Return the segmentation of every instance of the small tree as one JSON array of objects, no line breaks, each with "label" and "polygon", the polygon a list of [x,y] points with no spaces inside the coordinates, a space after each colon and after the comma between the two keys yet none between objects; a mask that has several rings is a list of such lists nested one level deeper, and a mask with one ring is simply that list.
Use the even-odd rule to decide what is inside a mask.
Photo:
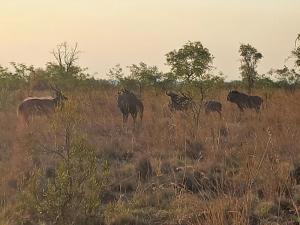
[{"label": "small tree", "polygon": [[289,68],[285,65],[282,69],[273,70],[272,69],[270,73],[275,75],[279,82],[279,85],[293,92],[300,81],[300,35],[299,33],[295,41],[295,49],[291,52],[291,56],[287,59],[292,59],[294,60],[294,64],[293,68]]},{"label": "small tree", "polygon": [[175,87],[177,83],[177,78],[175,74],[171,72],[167,72],[167,73],[162,74],[162,80],[160,82],[160,87],[164,90],[170,89]]},{"label": "small tree", "polygon": [[213,67],[212,64],[214,58],[207,48],[206,48],[199,42],[190,42],[190,41],[178,50],[174,50],[166,54],[167,60],[167,64],[171,66],[171,71],[176,77],[178,81],[183,83],[189,96],[193,98],[196,96],[194,92],[200,92],[200,99],[197,103],[193,104],[192,110],[194,121],[198,129],[201,109],[204,100],[208,94],[209,90],[217,83],[222,79],[218,76],[208,73]]},{"label": "small tree", "polygon": [[74,85],[74,82],[84,80],[88,78],[88,74],[86,72],[87,68],[82,68],[77,64],[79,57],[80,52],[76,43],[74,47],[68,45],[65,41],[56,47],[51,53],[54,57],[55,61],[53,62],[48,62],[46,70],[49,74],[53,82],[54,82],[60,86],[70,86]]},{"label": "small tree", "polygon": [[29,79],[30,87],[31,90],[44,90],[49,89],[49,85],[50,77],[48,72],[47,74],[47,71],[41,68],[38,68],[34,70],[30,73]]},{"label": "small tree", "polygon": [[203,46],[200,42],[190,42],[190,41],[183,46],[183,47],[178,50],[174,50],[166,54],[167,60],[167,64],[171,66],[171,71],[176,75],[179,80],[190,82],[198,80],[203,80],[204,76],[212,67],[213,56],[211,54],[208,49]]},{"label": "small tree", "polygon": [[133,64],[130,66],[129,67],[130,73],[130,77],[133,79],[137,80],[139,83],[140,91],[140,95],[144,86],[151,86],[155,88],[156,89],[158,85],[158,84],[162,77],[162,73],[159,71],[158,67],[154,66],[149,66],[143,62],[140,62],[139,65]]},{"label": "small tree", "polygon": [[70,224],[102,224],[103,218],[103,210],[101,202],[103,191],[106,185],[109,172],[108,166],[106,162],[101,163],[97,155],[96,150],[88,141],[84,134],[80,133],[80,125],[84,119],[78,112],[78,107],[75,102],[66,102],[66,104],[59,110],[54,115],[50,137],[53,137],[52,144],[47,144],[41,143],[37,146],[33,146],[40,155],[45,154],[49,157],[56,160],[55,169],[50,174],[43,168],[36,169],[28,181],[24,183],[17,208],[12,216],[17,222],[17,224],[55,224],[59,225]]},{"label": "small tree", "polygon": [[241,44],[239,51],[241,58],[241,64],[240,69],[242,78],[245,83],[246,83],[247,87],[249,93],[251,93],[255,83],[258,74],[256,70],[258,62],[262,59],[263,55],[259,52],[254,47],[249,44]]},{"label": "small tree", "polygon": [[129,76],[126,77],[123,71],[123,68],[119,65],[121,64],[118,64],[111,68],[107,74],[107,75],[112,83],[118,86],[124,87],[130,89],[136,89],[139,87],[138,80],[134,79],[134,78]]},{"label": "small tree", "polygon": [[190,41],[178,50],[174,50],[170,52],[166,55],[167,59],[167,64],[171,66],[171,70],[178,80],[185,82],[185,87],[189,89],[189,91],[194,91],[192,90],[200,91],[201,102],[204,100],[208,93],[210,88],[221,80],[221,76],[208,73],[212,68],[213,57],[207,48],[203,47],[202,42],[190,42]]},{"label": "small tree", "polygon": [[28,66],[24,64],[20,63],[11,62],[10,64],[14,70],[10,70],[9,68],[2,67],[0,64],[0,86],[1,88],[12,89],[24,88],[25,86],[28,87],[29,82],[30,78],[30,74],[34,71],[34,67],[32,66]]},{"label": "small tree", "polygon": [[300,40],[300,34],[298,34],[296,39],[295,40],[295,50],[292,51],[292,54],[295,58],[296,56],[296,64],[299,68],[300,66],[300,42],[299,44]]},{"label": "small tree", "polygon": [[114,82],[116,82],[120,83],[124,77],[124,73],[122,67],[121,68],[120,64],[116,64],[115,66],[111,68],[107,74],[107,75],[109,78],[110,79]]}]

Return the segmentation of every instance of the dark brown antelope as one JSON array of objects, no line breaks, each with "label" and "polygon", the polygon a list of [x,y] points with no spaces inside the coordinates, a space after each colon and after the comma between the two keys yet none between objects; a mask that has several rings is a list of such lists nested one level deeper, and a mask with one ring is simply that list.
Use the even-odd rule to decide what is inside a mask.
[{"label": "dark brown antelope", "polygon": [[130,113],[132,117],[134,122],[134,127],[135,125],[138,112],[140,115],[140,119],[142,122],[144,108],[143,104],[135,95],[135,94],[124,88],[118,92],[118,95],[117,104],[119,108],[123,115],[123,123],[124,125],[127,121]]},{"label": "dark brown antelope", "polygon": [[60,106],[62,105],[63,101],[67,100],[67,97],[64,96],[61,91],[57,89],[52,87],[52,88],[55,92],[56,96],[54,98],[52,97],[31,97],[24,99],[22,103],[19,106],[17,112],[18,115],[28,126],[29,122],[29,118],[35,116],[47,116],[47,117],[54,113],[55,109]]},{"label": "dark brown antelope", "polygon": [[169,107],[171,111],[185,111],[192,107],[194,103],[191,97],[186,95],[187,94],[181,93],[180,94],[182,95],[177,94],[176,92],[170,91],[166,91],[166,96],[167,94],[170,98]]},{"label": "dark brown antelope", "polygon": [[242,113],[246,108],[257,110],[255,111],[258,112],[259,112],[261,107],[263,103],[263,99],[259,96],[251,96],[235,90],[231,90],[233,91],[230,91],[227,97],[227,101],[229,101],[236,104]]},{"label": "dark brown antelope", "polygon": [[204,103],[205,113],[208,114],[212,112],[217,112],[219,115],[221,119],[222,115],[222,104],[220,102],[211,100],[209,101],[207,101]]}]

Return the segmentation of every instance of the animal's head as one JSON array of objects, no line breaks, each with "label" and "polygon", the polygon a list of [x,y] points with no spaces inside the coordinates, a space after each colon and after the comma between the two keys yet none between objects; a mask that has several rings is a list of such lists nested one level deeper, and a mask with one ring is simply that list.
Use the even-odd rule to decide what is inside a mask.
[{"label": "animal's head", "polygon": [[124,88],[123,88],[118,91],[118,95],[121,95],[126,93],[130,93],[130,91],[128,89]]},{"label": "animal's head", "polygon": [[61,90],[56,87],[50,86],[50,87],[55,93],[55,100],[56,98],[58,103],[63,103],[61,102],[65,101],[69,99],[63,94]]},{"label": "animal's head", "polygon": [[60,91],[56,91],[56,98],[58,98],[60,102],[66,101],[69,99]]},{"label": "animal's head", "polygon": [[179,95],[172,91],[166,91],[166,95],[170,96],[171,97],[177,96]]},{"label": "animal's head", "polygon": [[236,100],[237,95],[238,97],[239,92],[235,90],[230,90],[227,97],[227,101],[234,101],[235,98]]},{"label": "animal's head", "polygon": [[186,100],[191,101],[192,101],[193,98],[190,92],[185,92],[187,93],[181,92],[180,93]]}]

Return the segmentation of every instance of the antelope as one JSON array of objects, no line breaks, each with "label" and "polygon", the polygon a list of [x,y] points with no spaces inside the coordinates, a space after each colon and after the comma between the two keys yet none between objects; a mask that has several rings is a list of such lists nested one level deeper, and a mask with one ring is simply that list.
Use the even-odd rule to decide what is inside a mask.
[{"label": "antelope", "polygon": [[207,101],[204,103],[205,113],[208,114],[211,112],[217,112],[219,115],[221,119],[222,115],[222,104],[220,102],[211,100],[209,101]]},{"label": "antelope", "polygon": [[64,101],[68,99],[67,97],[63,95],[61,91],[57,89],[52,87],[52,88],[55,92],[56,97],[29,97],[23,100],[23,102],[18,106],[17,115],[22,118],[24,122],[28,125],[30,116],[44,116],[44,115],[48,117],[52,114],[53,114],[56,108],[61,106],[62,105]]},{"label": "antelope", "polygon": [[259,112],[263,102],[263,99],[259,96],[251,96],[235,90],[231,90],[233,91],[230,91],[227,97],[227,101],[229,101],[236,104],[242,113],[246,108],[251,108],[256,110],[256,112]]},{"label": "antelope", "polygon": [[135,126],[136,120],[138,113],[140,114],[140,119],[142,122],[144,108],[143,104],[135,95],[135,94],[124,88],[118,92],[118,95],[117,104],[119,108],[123,115],[123,124],[127,123],[128,117],[130,113],[132,117],[134,122],[134,126]]},{"label": "antelope", "polygon": [[186,95],[183,93],[180,95],[172,91],[166,91],[166,96],[167,94],[170,98],[169,105],[170,110],[173,111],[185,111],[192,107],[194,103],[191,97]]}]

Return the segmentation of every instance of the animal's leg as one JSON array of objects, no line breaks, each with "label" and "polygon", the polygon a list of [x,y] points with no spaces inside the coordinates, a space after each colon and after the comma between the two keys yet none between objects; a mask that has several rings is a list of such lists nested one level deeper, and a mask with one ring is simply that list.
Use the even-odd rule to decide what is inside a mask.
[{"label": "animal's leg", "polygon": [[20,121],[22,125],[22,127],[25,127],[29,126],[29,116],[28,115],[24,113],[25,114],[20,114],[20,118],[21,120]]},{"label": "animal's leg", "polygon": [[142,124],[143,116],[143,112],[140,112],[140,121]]},{"label": "animal's leg", "polygon": [[238,105],[238,107],[242,113],[244,111],[243,107],[240,105]]},{"label": "animal's leg", "polygon": [[171,112],[174,112],[174,106],[170,101],[168,105],[168,106]]},{"label": "animal's leg", "polygon": [[128,115],[129,117],[128,113],[124,113],[126,114],[123,114],[123,124],[126,124],[128,120]]},{"label": "animal's leg", "polygon": [[256,107],[255,106],[256,113],[259,113],[260,111],[260,106]]},{"label": "animal's leg", "polygon": [[222,118],[222,112],[220,111],[216,111],[219,113],[220,119]]},{"label": "animal's leg", "polygon": [[134,129],[136,125],[136,123],[137,113],[135,112],[133,113],[131,113],[131,115],[133,119]]}]

